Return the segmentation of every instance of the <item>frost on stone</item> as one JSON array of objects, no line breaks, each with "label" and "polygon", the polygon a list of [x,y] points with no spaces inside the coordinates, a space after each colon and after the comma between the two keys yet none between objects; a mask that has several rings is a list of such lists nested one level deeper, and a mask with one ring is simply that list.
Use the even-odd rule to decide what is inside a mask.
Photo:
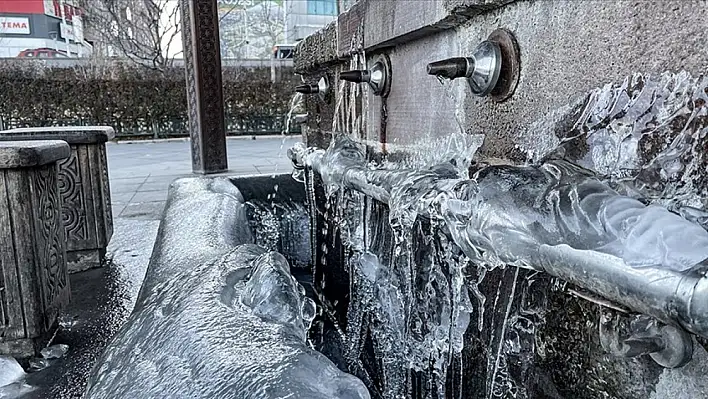
[{"label": "frost on stone", "polygon": [[63,357],[69,350],[69,346],[65,344],[58,344],[52,345],[41,349],[40,353],[44,359],[57,359]]},{"label": "frost on stone", "polygon": [[306,334],[315,313],[315,303],[304,295],[304,290],[291,275],[288,263],[282,255],[252,244],[236,246],[214,261],[191,265],[170,278],[162,280],[147,292],[121,332],[108,347],[90,381],[86,398],[128,398],[133,399],[161,397],[167,392],[175,398],[231,398],[256,399],[279,398],[346,399],[370,399],[369,393],[363,383],[355,377],[340,371],[330,360],[307,345]]},{"label": "frost on stone", "polygon": [[0,356],[0,399],[13,399],[22,397],[25,394],[32,391],[34,388],[24,383],[24,380],[26,375],[23,369],[13,357],[7,356]]},{"label": "frost on stone", "polygon": [[15,358],[8,356],[0,356],[0,387],[1,387],[17,382],[21,380],[25,377],[25,373],[23,369],[19,364]]}]

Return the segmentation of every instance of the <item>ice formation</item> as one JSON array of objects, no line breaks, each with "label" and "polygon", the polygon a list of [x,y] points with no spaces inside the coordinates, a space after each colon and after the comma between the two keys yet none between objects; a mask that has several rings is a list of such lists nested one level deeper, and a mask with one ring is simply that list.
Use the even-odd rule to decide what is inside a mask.
[{"label": "ice formation", "polygon": [[[426,397],[443,398],[450,387],[449,372],[463,348],[463,338],[473,307],[468,292],[473,293],[477,306],[477,328],[483,328],[486,297],[477,288],[487,270],[508,265],[543,271],[577,282],[574,278],[600,263],[611,264],[604,272],[622,268],[632,275],[663,278],[669,285],[704,268],[708,259],[708,233],[700,223],[706,215],[700,210],[684,207],[677,214],[660,205],[650,205],[626,194],[622,184],[609,184],[594,172],[561,157],[545,157],[541,163],[526,166],[492,165],[477,167],[469,178],[458,164],[446,163],[425,168],[408,168],[399,164],[383,164],[368,161],[363,146],[343,134],[336,135],[327,151],[298,146],[290,152],[298,166],[319,173],[336,210],[323,216],[333,222],[352,254],[349,265],[352,282],[347,324],[348,360],[351,368],[363,378],[362,350],[367,334],[373,339],[375,357],[381,362],[380,396],[400,399],[410,392],[411,375],[402,370],[431,372]],[[521,336],[533,335],[533,317],[515,315],[507,308],[495,354],[490,355],[488,390],[491,396],[511,391],[505,353],[519,349]],[[387,215],[394,237],[391,259],[368,233],[356,232],[346,224],[360,227],[371,215],[371,205],[363,199],[353,206],[341,200],[354,196],[355,191],[388,205]],[[655,309],[634,300],[636,286],[623,291],[638,311],[645,311],[670,323],[670,308]],[[587,280],[608,290],[614,289],[601,273]],[[566,275],[557,268],[559,263],[577,262],[586,259]],[[464,277],[476,269],[477,282]],[[659,303],[665,299],[662,289],[655,293]],[[344,207],[353,215],[342,217]],[[519,280],[514,276],[513,289]]]},{"label": "ice formation", "polygon": [[14,399],[18,398],[34,389],[32,387],[24,383],[24,380],[26,375],[23,369],[17,361],[13,357],[7,356],[0,356],[0,399]]},{"label": "ice formation", "polygon": [[360,380],[341,371],[328,359],[308,346],[306,334],[315,313],[314,304],[290,273],[290,267],[283,255],[252,244],[254,238],[249,228],[243,196],[228,179],[187,179],[173,183],[172,194],[165,213],[151,263],[134,312],[98,361],[90,379],[86,398],[228,398],[259,399],[292,397],[330,399],[369,399],[369,392]]},{"label": "ice formation", "polygon": [[24,378],[25,374],[24,370],[14,358],[9,356],[0,356],[0,387],[3,387],[21,380]]},{"label": "ice formation", "polygon": [[228,398],[233,397],[260,399],[290,397],[358,399],[370,397],[360,380],[337,369],[330,360],[306,346],[306,331],[315,313],[315,306],[289,272],[287,261],[281,255],[247,243],[229,252],[217,261],[201,265],[189,274],[164,282],[157,290],[158,294],[146,301],[144,307],[135,313],[104,356],[89,386],[87,398],[141,398],[174,397]]},{"label": "ice formation", "polygon": [[391,226],[409,229],[416,217],[421,216],[444,221],[455,241],[470,259],[492,265],[512,264],[534,269],[528,257],[541,245],[554,246],[564,244],[578,250],[592,250],[620,257],[628,266],[665,268],[681,272],[692,269],[708,258],[708,231],[661,206],[645,205],[640,201],[620,194],[601,181],[590,171],[562,159],[550,159],[537,166],[487,166],[477,171],[471,180],[456,177],[453,167],[444,165],[426,170],[376,169],[365,163],[363,149],[345,136],[340,136],[327,151],[315,150],[305,153],[305,162],[319,171],[326,183],[357,189],[389,205]]}]

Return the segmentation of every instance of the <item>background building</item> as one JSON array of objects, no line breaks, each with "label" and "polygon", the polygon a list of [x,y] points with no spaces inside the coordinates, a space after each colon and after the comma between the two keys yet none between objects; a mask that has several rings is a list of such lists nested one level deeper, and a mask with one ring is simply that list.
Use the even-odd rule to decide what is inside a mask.
[{"label": "background building", "polygon": [[271,58],[273,54],[274,45],[293,44],[323,27],[334,20],[338,12],[338,5],[337,0],[219,0],[221,53],[223,59],[244,59]]},{"label": "background building", "polygon": [[286,43],[295,43],[325,26],[334,20],[338,13],[338,5],[337,0],[285,0],[285,6],[286,10],[284,38]]},{"label": "background building", "polygon": [[53,0],[0,0],[0,57],[38,57],[43,58],[88,56],[91,52],[91,45],[84,40],[82,18],[84,14],[80,8],[67,1]]}]

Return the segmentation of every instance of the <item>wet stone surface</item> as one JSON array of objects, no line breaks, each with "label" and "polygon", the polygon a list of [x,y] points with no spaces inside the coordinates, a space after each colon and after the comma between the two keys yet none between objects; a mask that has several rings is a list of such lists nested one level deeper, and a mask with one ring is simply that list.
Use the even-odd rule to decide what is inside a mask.
[{"label": "wet stone surface", "polygon": [[[157,230],[157,221],[126,221],[126,219],[117,219],[115,225],[116,233],[109,247],[110,263],[104,267],[70,275],[72,294],[72,300],[69,306],[60,317],[60,325],[53,344],[64,344],[69,346],[67,354],[57,359],[48,360],[49,366],[39,371],[27,373],[26,383],[35,389],[21,398],[34,399],[59,399],[80,398],[84,393],[89,374],[96,360],[109,342],[125,321],[132,310],[152,248],[152,244]],[[29,363],[26,358],[22,365],[28,370]]]}]

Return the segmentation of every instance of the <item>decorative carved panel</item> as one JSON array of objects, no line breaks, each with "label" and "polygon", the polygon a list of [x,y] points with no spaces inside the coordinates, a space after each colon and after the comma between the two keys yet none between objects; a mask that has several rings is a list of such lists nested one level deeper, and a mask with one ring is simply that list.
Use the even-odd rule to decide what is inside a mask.
[{"label": "decorative carved panel", "polygon": [[48,329],[56,318],[60,307],[64,302],[64,298],[68,287],[67,280],[67,272],[63,245],[64,239],[64,229],[61,221],[62,217],[58,189],[56,164],[39,168],[33,176],[33,195],[35,218],[35,243],[39,262],[40,292],[43,311],[44,328]]},{"label": "decorative carved panel", "polygon": [[7,301],[7,294],[5,282],[5,277],[3,272],[4,268],[2,261],[0,258],[0,336],[2,336],[4,331],[3,330],[7,327],[9,322],[6,309],[8,308]]},{"label": "decorative carved panel", "polygon": [[59,189],[62,200],[62,219],[65,227],[66,237],[69,242],[87,240],[89,236],[85,210],[86,208],[84,196],[82,190],[82,181],[80,172],[78,155],[76,151],[72,151],[70,157],[64,160],[59,163],[60,172],[59,177]]},{"label": "decorative carved panel", "polygon": [[99,153],[101,173],[101,185],[103,200],[103,211],[106,223],[106,243],[109,242],[113,232],[113,221],[111,204],[110,185],[108,171],[108,166],[105,145],[101,145],[99,149]]},{"label": "decorative carved panel", "polygon": [[217,4],[217,0],[181,0],[183,42],[186,74],[193,168],[194,172],[209,173],[220,172],[227,168],[224,118]]}]

